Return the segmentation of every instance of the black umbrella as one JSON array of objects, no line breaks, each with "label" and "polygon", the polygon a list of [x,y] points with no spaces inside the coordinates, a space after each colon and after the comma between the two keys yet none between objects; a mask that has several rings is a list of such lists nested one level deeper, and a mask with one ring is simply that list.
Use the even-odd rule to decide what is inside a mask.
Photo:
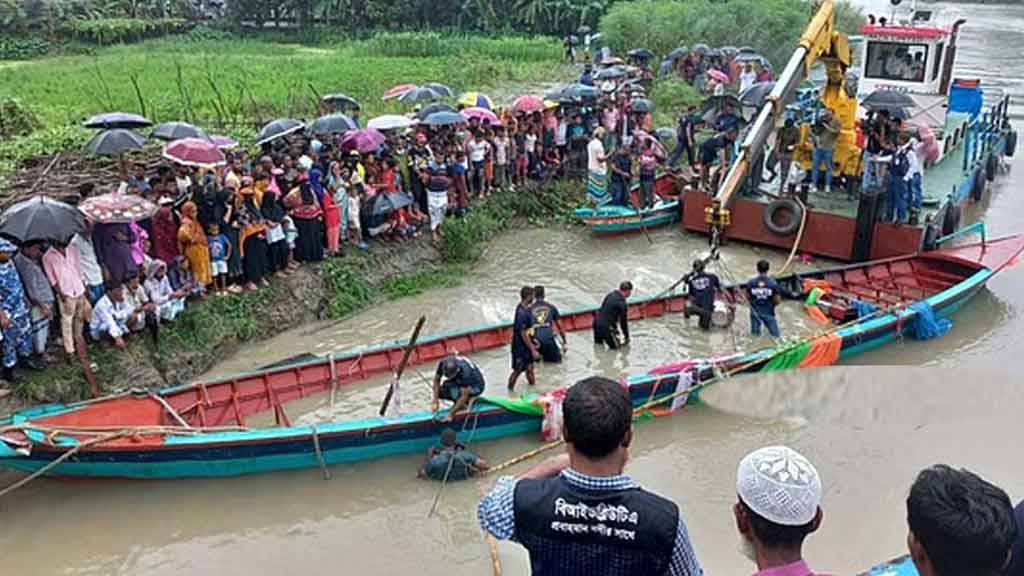
[{"label": "black umbrella", "polygon": [[441,95],[429,88],[425,87],[419,87],[408,91],[398,98],[399,101],[405,103],[411,103],[425,101],[433,101],[441,98]]},{"label": "black umbrella", "polygon": [[355,122],[349,117],[341,113],[334,113],[317,118],[309,127],[309,133],[316,135],[321,135],[338,134],[357,129]]},{"label": "black umbrella", "polygon": [[443,97],[449,98],[454,97],[454,93],[450,87],[444,84],[439,83],[435,82],[427,83],[422,86],[434,91],[439,95]]},{"label": "black umbrella", "polygon": [[198,138],[208,140],[210,139],[206,133],[201,129],[191,124],[182,122],[168,122],[156,126],[150,133],[150,138],[156,138],[161,140],[170,141],[186,138]]},{"label": "black umbrella", "polygon": [[600,96],[600,90],[595,87],[578,83],[574,83],[568,85],[557,91],[548,94],[545,98],[550,100],[563,101],[567,101],[587,99],[595,99]]},{"label": "black umbrella", "polygon": [[650,49],[644,48],[637,48],[628,51],[626,55],[637,59],[644,60],[648,60],[653,59],[655,55]]},{"label": "black umbrella", "polygon": [[628,70],[620,66],[614,66],[602,69],[597,71],[592,77],[596,80],[600,80],[620,78],[628,75]]},{"label": "black umbrella", "polygon": [[670,142],[674,142],[677,137],[677,133],[675,129],[670,127],[659,127],[654,132],[655,136],[661,140]]},{"label": "black umbrella", "polygon": [[257,136],[257,144],[262,145],[282,137],[300,130],[304,128],[304,124],[296,120],[288,118],[280,118],[270,122],[263,126]]},{"label": "black umbrella", "polygon": [[894,90],[884,89],[877,89],[867,96],[861,103],[866,109],[873,110],[887,108],[904,108],[914,106],[916,102],[908,94]]},{"label": "black umbrella", "polygon": [[432,103],[419,110],[416,115],[418,119],[422,120],[434,113],[439,112],[457,112],[457,110],[451,105],[443,103]]},{"label": "black umbrella", "polygon": [[698,43],[693,46],[692,51],[700,55],[706,55],[710,51],[710,47],[706,44],[702,43]]},{"label": "black umbrella", "polygon": [[88,143],[86,147],[88,151],[96,155],[117,156],[129,150],[137,150],[142,149],[145,143],[145,137],[129,129],[116,128],[103,131],[94,136]]},{"label": "black umbrella", "polygon": [[884,111],[888,113],[890,118],[905,120],[909,118],[909,114],[906,108],[897,106],[879,106],[871,109],[873,110],[871,111],[880,112]]},{"label": "black umbrella", "polygon": [[64,244],[76,233],[84,229],[84,217],[79,210],[67,204],[45,196],[37,196],[13,205],[0,216],[0,234],[22,243],[36,241],[55,241]]},{"label": "black umbrella", "polygon": [[395,192],[393,193],[386,193],[378,195],[379,197],[372,209],[373,215],[378,216],[387,214],[410,205],[413,203],[413,198],[409,194],[401,192]]},{"label": "black umbrella", "polygon": [[761,55],[757,53],[749,52],[742,52],[737,54],[733,61],[744,63],[745,62],[757,62],[759,63],[765,61],[765,58]]},{"label": "black umbrella", "polygon": [[688,48],[684,46],[677,47],[679,48],[673,49],[668,55],[668,59],[675,60],[686,56],[689,52]]},{"label": "black umbrella", "polygon": [[739,94],[739,100],[743,105],[753,107],[760,107],[764,102],[766,98],[774,88],[775,82],[759,82],[750,86]]},{"label": "black umbrella", "polygon": [[631,111],[635,112],[648,113],[652,112],[654,109],[654,103],[647,99],[642,98],[638,98],[631,101],[630,106]]},{"label": "black umbrella", "polygon": [[716,48],[712,48],[706,52],[706,55],[710,57],[721,57],[725,54],[720,49]]},{"label": "black umbrella", "polygon": [[757,51],[753,48],[749,46],[743,46],[738,49],[739,54],[740,53],[756,53]]},{"label": "black umbrella", "polygon": [[720,51],[727,56],[731,56],[735,55],[740,51],[734,46],[726,45],[719,48]]},{"label": "black umbrella", "polygon": [[342,93],[334,93],[325,95],[321,99],[322,102],[329,104],[340,110],[350,109],[360,109],[360,103],[352,97]]},{"label": "black umbrella", "polygon": [[130,129],[137,129],[152,126],[152,122],[146,118],[138,114],[119,112],[110,112],[91,117],[83,123],[84,127],[95,129],[111,129],[115,128]]}]

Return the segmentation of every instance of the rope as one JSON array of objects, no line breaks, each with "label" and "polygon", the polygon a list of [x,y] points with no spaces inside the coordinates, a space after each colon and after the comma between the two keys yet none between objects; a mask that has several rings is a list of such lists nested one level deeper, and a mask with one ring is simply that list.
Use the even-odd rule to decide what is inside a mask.
[{"label": "rope", "polygon": [[[755,307],[751,306],[749,299],[743,286],[740,285],[737,278],[723,261],[719,260],[719,264],[730,285],[736,286],[736,292],[739,296],[739,301],[747,306],[750,311],[765,325],[766,332],[768,327],[764,321],[764,316],[759,313]],[[777,347],[782,342],[782,338],[777,338],[768,332],[769,337]],[[734,346],[736,345],[734,340]]]},{"label": "rope", "polygon": [[793,198],[801,208],[802,217],[798,233],[789,255],[784,265],[777,274],[781,276],[785,274],[792,262],[801,242],[808,216],[808,210],[799,197],[795,196]]},{"label": "rope", "polygon": [[128,435],[124,432],[117,432],[87,440],[78,444],[38,470],[30,475],[0,490],[0,498],[26,485],[32,481],[43,475],[84,449],[90,446],[122,437]]},{"label": "rope", "polygon": [[[445,473],[440,486],[436,494],[431,508],[428,514],[428,518],[433,516],[436,510],[441,495],[448,481],[451,470],[456,459],[454,451],[449,461]],[[467,449],[472,441],[476,431],[479,419],[479,411],[473,414],[474,425],[470,433],[470,436],[465,445]],[[476,401],[476,397],[470,399],[467,409],[472,414],[472,409]],[[467,426],[470,418],[468,417],[463,420],[462,432],[465,432]]]}]

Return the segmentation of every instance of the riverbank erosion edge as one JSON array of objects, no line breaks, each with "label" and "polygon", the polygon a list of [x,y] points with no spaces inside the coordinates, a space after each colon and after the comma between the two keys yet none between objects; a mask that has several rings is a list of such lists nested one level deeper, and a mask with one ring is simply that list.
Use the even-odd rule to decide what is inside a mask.
[{"label": "riverbank erosion edge", "polygon": [[[173,323],[162,325],[156,344],[149,333],[137,333],[122,351],[109,345],[92,343],[88,355],[102,394],[133,388],[153,388],[188,383],[243,346],[306,324],[329,319],[340,319],[384,301],[417,294],[426,290],[456,285],[472,272],[472,264],[482,257],[489,242],[501,233],[526,227],[570,225],[573,208],[584,199],[583,183],[572,181],[526,190],[497,192],[460,218],[449,218],[444,225],[445,240],[438,246],[425,237],[405,242],[374,242],[368,251],[349,250],[345,256],[301,267],[295,273],[258,290],[237,295],[213,296],[192,303]],[[0,402],[0,413],[9,413],[33,404],[77,401],[89,398],[89,388],[79,364],[56,359],[42,371],[24,371],[11,387],[12,394]],[[252,358],[253,369],[275,360]]]}]

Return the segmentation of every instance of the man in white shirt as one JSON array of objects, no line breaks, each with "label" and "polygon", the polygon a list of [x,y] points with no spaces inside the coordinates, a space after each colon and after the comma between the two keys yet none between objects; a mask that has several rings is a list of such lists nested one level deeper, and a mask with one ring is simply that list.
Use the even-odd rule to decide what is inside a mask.
[{"label": "man in white shirt", "polygon": [[123,349],[126,345],[123,339],[124,335],[128,333],[128,324],[138,312],[125,297],[123,285],[114,285],[108,289],[106,293],[94,306],[89,326],[91,335],[94,340],[99,340],[105,337],[111,338],[116,347]]},{"label": "man in white shirt", "polygon": [[92,238],[93,224],[92,220],[86,219],[84,231],[74,234],[70,243],[78,252],[79,264],[82,274],[82,279],[85,285],[89,303],[94,305],[104,294],[103,273],[94,249]]},{"label": "man in white shirt", "polygon": [[587,146],[588,162],[588,183],[587,190],[592,199],[600,205],[608,201],[607,182],[607,156],[602,140],[605,134],[604,127],[598,127],[594,132],[593,137]]},{"label": "man in white shirt", "polygon": [[907,173],[904,178],[907,183],[907,187],[910,201],[909,225],[918,225],[919,216],[923,203],[923,172],[920,153],[921,145],[920,141],[916,138],[910,137],[905,145],[907,149],[906,153],[908,166]]},{"label": "man in white shirt", "polygon": [[741,94],[756,83],[757,74],[754,69],[754,65],[752,62],[748,62],[739,76],[740,84],[740,92]]}]

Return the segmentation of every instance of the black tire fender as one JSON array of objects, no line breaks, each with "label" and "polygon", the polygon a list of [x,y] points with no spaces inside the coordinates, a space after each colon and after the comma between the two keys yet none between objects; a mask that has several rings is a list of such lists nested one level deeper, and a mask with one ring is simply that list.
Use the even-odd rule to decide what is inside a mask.
[{"label": "black tire fender", "polygon": [[984,194],[987,178],[987,166],[985,168],[978,170],[974,175],[970,191],[970,197],[972,201],[977,202],[981,200]]},{"label": "black tire fender", "polygon": [[[798,229],[803,217],[803,207],[793,199],[785,198],[781,198],[773,201],[766,206],[763,212],[763,222],[766,228],[773,233],[780,236],[787,236],[795,233]],[[774,216],[781,210],[787,211],[793,216],[786,222],[782,224],[775,223]]]},{"label": "black tire fender", "polygon": [[1015,152],[1017,141],[1017,130],[1011,130],[1006,134],[1006,139],[1004,152],[1005,156],[1009,157],[1013,157]]},{"label": "black tire fender", "polygon": [[942,235],[948,235],[959,229],[961,214],[960,208],[953,204],[948,204],[945,210],[942,223]]},{"label": "black tire fender", "polygon": [[994,181],[997,175],[998,163],[998,156],[994,153],[992,153],[987,157],[984,169],[986,179],[990,182]]}]

